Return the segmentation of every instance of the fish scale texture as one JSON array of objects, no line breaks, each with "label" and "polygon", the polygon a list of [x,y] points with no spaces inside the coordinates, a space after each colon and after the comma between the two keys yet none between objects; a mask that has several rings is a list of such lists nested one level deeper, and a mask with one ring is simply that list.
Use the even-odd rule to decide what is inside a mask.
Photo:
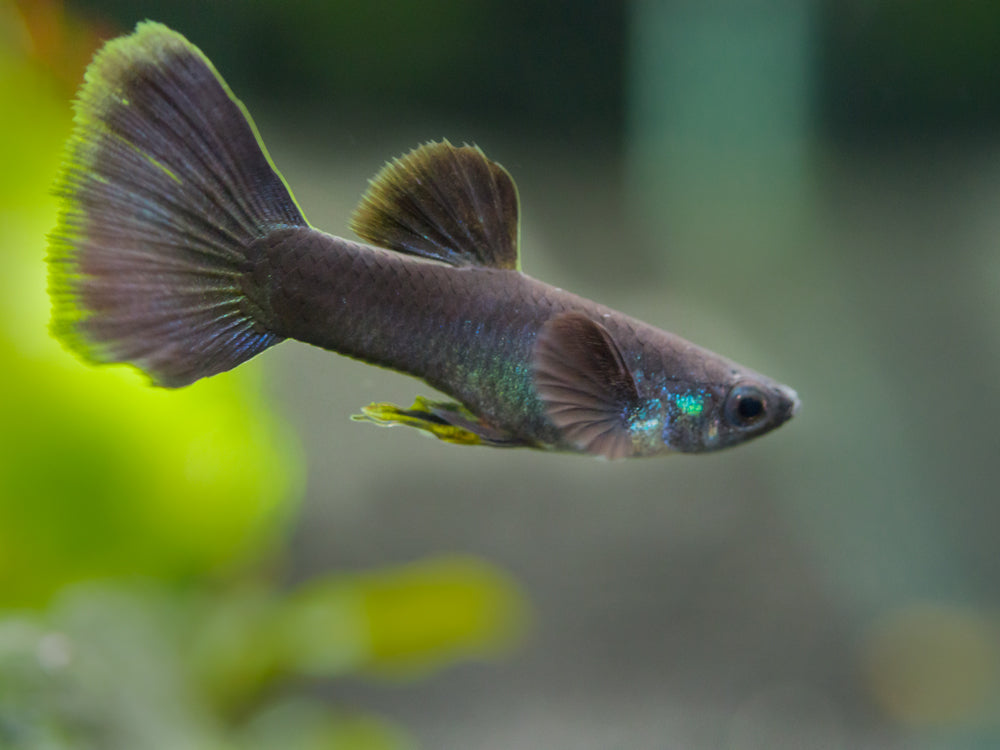
[{"label": "fish scale texture", "polygon": [[278,334],[424,379],[435,388],[451,394],[490,425],[538,443],[562,446],[564,439],[545,413],[532,379],[532,347],[542,325],[564,311],[579,311],[604,324],[618,342],[628,366],[702,379],[701,350],[679,338],[586,299],[538,281],[518,271],[471,266],[455,267],[356,243],[308,228],[278,229],[257,243],[256,283],[267,292],[264,306],[272,312],[268,326]]},{"label": "fish scale texture", "polygon": [[594,304],[542,284],[516,271],[478,267],[456,268],[362,245],[309,229],[278,230],[262,241],[261,257],[254,277],[268,290],[275,332],[374,364],[413,374],[453,396],[493,426],[542,443],[558,443],[558,437],[533,389],[530,370],[531,348],[535,335],[544,322],[562,310]]}]

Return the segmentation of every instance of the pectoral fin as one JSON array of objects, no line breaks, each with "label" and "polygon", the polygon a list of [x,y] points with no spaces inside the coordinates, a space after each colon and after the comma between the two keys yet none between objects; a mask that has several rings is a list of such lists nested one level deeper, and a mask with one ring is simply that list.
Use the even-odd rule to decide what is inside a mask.
[{"label": "pectoral fin", "polygon": [[636,385],[611,334],[603,326],[578,312],[562,313],[546,323],[537,336],[533,357],[533,375],[536,389],[545,407],[548,418],[562,431],[566,438],[582,450],[612,459],[625,457],[633,451],[628,421],[639,401]]},{"label": "pectoral fin", "polygon": [[351,417],[357,421],[369,421],[382,426],[406,425],[427,432],[443,441],[463,445],[486,445],[496,447],[514,447],[529,444],[487,424],[462,405],[454,402],[437,402],[418,396],[410,408],[405,409],[389,402],[376,402],[362,408],[362,413]]}]

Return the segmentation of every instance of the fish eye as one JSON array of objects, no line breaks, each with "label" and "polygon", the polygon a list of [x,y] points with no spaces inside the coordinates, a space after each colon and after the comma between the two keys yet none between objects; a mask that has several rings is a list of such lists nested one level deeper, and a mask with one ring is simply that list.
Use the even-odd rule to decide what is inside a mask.
[{"label": "fish eye", "polygon": [[742,428],[749,427],[758,423],[766,416],[766,397],[757,387],[744,385],[735,387],[730,393],[725,404],[725,417],[732,425]]}]

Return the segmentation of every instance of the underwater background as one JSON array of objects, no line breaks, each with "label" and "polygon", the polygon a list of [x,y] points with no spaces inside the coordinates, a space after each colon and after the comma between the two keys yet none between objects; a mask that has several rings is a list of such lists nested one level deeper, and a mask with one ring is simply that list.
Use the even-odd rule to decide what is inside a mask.
[{"label": "underwater background", "polygon": [[[0,748],[613,748],[994,748],[1000,740],[1000,441],[1000,4],[877,0],[530,2],[526,0],[205,3],[192,0],[0,1],[0,571]],[[58,206],[49,192],[70,126],[70,101],[94,49],[146,17],[169,24],[202,48],[253,115],[272,156],[314,226],[344,235],[352,208],[382,163],[429,139],[475,142],[510,171],[520,186],[524,271],[665,328],[791,384],[804,403],[795,419],[773,435],[721,454],[611,463],[569,456],[448,446],[406,430],[374,429],[348,420],[363,404],[431,395],[422,383],[289,342],[236,370],[174,393],[152,389],[126,368],[88,369],[48,338],[43,252]]]}]

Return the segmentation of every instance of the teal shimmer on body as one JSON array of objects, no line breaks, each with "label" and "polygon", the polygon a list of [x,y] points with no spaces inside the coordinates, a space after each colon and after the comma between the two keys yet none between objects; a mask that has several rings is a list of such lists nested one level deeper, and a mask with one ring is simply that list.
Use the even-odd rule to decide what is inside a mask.
[{"label": "teal shimmer on body", "polygon": [[662,435],[664,419],[663,410],[663,404],[660,398],[651,398],[643,401],[641,406],[632,413],[629,418],[629,430],[633,447],[637,450],[642,451],[661,448],[663,443]]},{"label": "teal shimmer on body", "polygon": [[674,402],[679,412],[684,415],[694,417],[699,416],[704,409],[704,396],[693,393],[674,394]]},{"label": "teal shimmer on body", "polygon": [[542,403],[537,397],[531,379],[528,363],[512,359],[506,359],[497,355],[494,359],[494,366],[493,375],[496,379],[493,386],[499,398],[498,403],[519,404],[527,416],[541,417],[544,410]]}]

